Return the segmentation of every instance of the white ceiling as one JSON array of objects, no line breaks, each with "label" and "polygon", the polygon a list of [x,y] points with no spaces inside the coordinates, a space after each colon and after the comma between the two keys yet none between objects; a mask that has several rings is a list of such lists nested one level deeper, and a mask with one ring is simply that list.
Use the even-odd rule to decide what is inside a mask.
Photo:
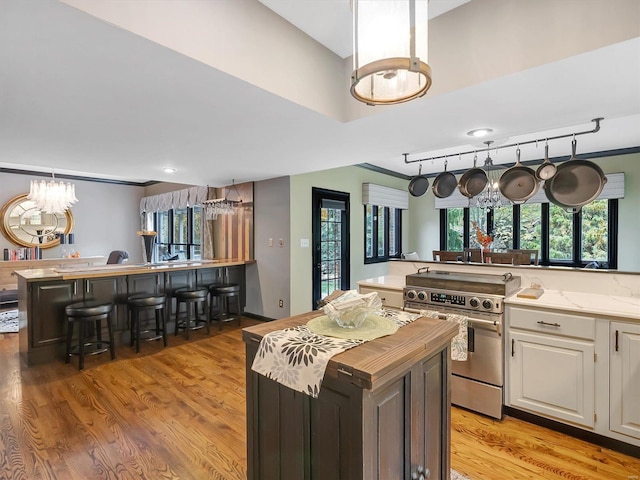
[{"label": "white ceiling", "polygon": [[[353,51],[352,28],[352,13],[349,0],[258,0],[263,4],[344,59],[352,55]],[[428,14],[430,19],[434,18],[470,1],[471,0],[429,0]]]},{"label": "white ceiling", "polygon": [[[604,116],[601,133],[579,137],[578,153],[639,146],[640,138],[640,37],[559,61],[433,97],[428,97],[344,124],[58,2],[49,0],[2,0],[0,6],[0,167],[29,169],[137,181],[153,180],[216,186],[277,177],[366,162],[405,175],[417,175],[417,164],[406,165],[401,154],[408,151],[410,160],[475,148],[464,132],[483,126],[493,127],[495,141],[512,143],[593,128],[590,119]],[[268,6],[290,13],[288,21],[297,23],[293,5],[313,2],[262,0]],[[523,148],[523,160],[542,158],[541,148]],[[514,162],[513,153],[505,150],[493,157],[497,163]],[[551,148],[551,156],[569,155],[569,142]],[[441,171],[442,162],[424,162],[423,173]],[[449,163],[449,170],[469,167],[471,157]],[[329,7],[349,0],[313,1]],[[161,172],[166,165],[179,169],[173,176]],[[314,26],[335,23],[323,20]]]}]

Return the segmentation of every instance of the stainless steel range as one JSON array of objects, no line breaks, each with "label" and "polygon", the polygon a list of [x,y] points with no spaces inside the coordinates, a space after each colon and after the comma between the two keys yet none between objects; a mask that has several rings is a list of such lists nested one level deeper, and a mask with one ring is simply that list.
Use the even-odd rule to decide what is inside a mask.
[{"label": "stainless steel range", "polygon": [[407,275],[404,291],[404,308],[409,311],[428,310],[436,310],[441,314],[441,318],[446,319],[446,314],[465,315],[468,319],[468,361],[452,361],[452,403],[495,418],[502,418],[504,374],[503,343],[502,331],[504,307],[503,302],[505,297],[510,295],[520,287],[521,279],[513,276],[509,273],[501,275],[473,274],[432,270],[425,268],[414,274]]}]

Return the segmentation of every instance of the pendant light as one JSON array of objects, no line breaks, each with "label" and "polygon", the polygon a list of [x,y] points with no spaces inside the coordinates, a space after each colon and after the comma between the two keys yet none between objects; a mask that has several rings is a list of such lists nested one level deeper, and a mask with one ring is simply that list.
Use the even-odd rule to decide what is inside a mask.
[{"label": "pendant light", "polygon": [[354,69],[351,78],[351,93],[357,100],[372,105],[384,105],[401,103],[423,96],[432,84],[431,69],[427,63],[428,33],[428,0],[352,0],[353,15],[354,61]]},{"label": "pendant light", "polygon": [[493,160],[490,156],[490,147],[493,141],[486,141],[484,142],[487,146],[487,157],[485,160],[483,168],[485,171],[488,180],[486,188],[476,198],[476,206],[483,209],[489,210],[500,207],[508,203],[506,202],[499,189],[499,180],[501,175],[501,171],[497,166],[493,164]]},{"label": "pendant light", "polygon": [[70,183],[58,182],[55,181],[55,173],[52,172],[52,178],[48,183],[44,180],[32,180],[30,184],[30,191],[26,199],[32,200],[36,205],[39,210],[49,213],[63,213],[75,203],[79,200],[75,197],[75,185]]}]

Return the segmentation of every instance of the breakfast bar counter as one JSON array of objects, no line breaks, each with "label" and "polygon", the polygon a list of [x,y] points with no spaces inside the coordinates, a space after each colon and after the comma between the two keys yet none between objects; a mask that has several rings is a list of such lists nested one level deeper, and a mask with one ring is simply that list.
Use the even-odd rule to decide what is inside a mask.
[{"label": "breakfast bar counter", "polygon": [[241,306],[245,307],[245,265],[251,261],[230,259],[222,260],[184,261],[150,264],[128,264],[85,266],[64,266],[53,268],[19,270],[15,272],[18,280],[19,338],[20,354],[28,365],[50,362],[58,358],[64,358],[65,334],[65,306],[77,302],[92,300],[114,304],[112,320],[117,343],[122,343],[128,336],[128,319],[127,300],[129,296],[141,293],[172,293],[176,288],[205,286],[224,281],[239,284],[241,289]]}]

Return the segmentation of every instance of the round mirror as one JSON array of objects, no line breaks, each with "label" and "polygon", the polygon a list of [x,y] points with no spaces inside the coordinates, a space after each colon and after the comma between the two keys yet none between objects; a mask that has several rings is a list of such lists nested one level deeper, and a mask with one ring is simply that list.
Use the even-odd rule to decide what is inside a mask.
[{"label": "round mirror", "polygon": [[27,199],[27,193],[15,197],[4,205],[0,213],[2,220],[0,227],[3,234],[8,240],[20,246],[29,247],[51,248],[60,244],[59,234],[68,234],[73,228],[73,217],[71,211],[67,209],[64,213],[48,213],[39,210],[33,201]]}]

